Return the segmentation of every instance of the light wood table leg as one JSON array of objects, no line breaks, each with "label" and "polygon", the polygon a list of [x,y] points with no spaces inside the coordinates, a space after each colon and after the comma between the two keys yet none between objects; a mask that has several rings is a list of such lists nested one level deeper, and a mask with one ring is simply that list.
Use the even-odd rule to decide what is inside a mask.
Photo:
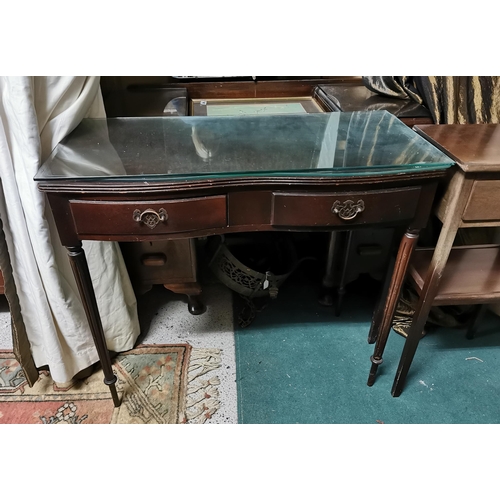
[{"label": "light wood table leg", "polygon": [[84,251],[81,244],[78,246],[67,247],[69,258],[86,314],[104,375],[104,383],[109,387],[115,408],[121,405],[116,389],[116,385],[117,378],[112,369],[110,356],[107,348],[94,290],[87,262]]}]

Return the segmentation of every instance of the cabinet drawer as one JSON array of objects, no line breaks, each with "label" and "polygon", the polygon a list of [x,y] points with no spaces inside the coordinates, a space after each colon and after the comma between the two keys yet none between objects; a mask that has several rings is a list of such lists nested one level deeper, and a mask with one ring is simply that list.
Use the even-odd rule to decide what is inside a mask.
[{"label": "cabinet drawer", "polygon": [[274,198],[272,224],[278,226],[339,226],[353,224],[367,224],[405,220],[412,220],[419,202],[421,187],[414,188],[394,189],[379,191],[373,191],[342,193],[303,194],[280,192],[272,193]]},{"label": "cabinet drawer", "polygon": [[196,282],[196,264],[194,239],[177,239],[179,240],[133,242],[121,243],[121,249],[132,283],[136,286],[143,286],[157,284]]},{"label": "cabinet drawer", "polygon": [[70,206],[77,231],[79,235],[152,235],[176,233],[223,227],[227,226],[226,207],[226,199],[225,195],[209,197],[145,202],[115,202],[71,201]]},{"label": "cabinet drawer", "polygon": [[470,196],[463,214],[463,220],[469,222],[478,221],[500,221],[500,202],[498,194],[500,189],[500,180],[483,180],[481,181],[475,181],[472,188]]}]

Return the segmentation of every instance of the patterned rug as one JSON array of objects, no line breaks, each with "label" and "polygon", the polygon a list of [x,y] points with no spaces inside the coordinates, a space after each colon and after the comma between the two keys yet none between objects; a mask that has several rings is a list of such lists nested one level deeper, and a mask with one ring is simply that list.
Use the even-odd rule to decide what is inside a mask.
[{"label": "patterned rug", "polygon": [[221,366],[221,354],[219,349],[197,349],[187,344],[171,345],[140,346],[130,351],[117,355],[113,361],[113,369],[118,379],[117,388],[122,401],[121,406],[115,409],[108,389],[103,383],[103,375],[100,369],[84,380],[75,381],[64,387],[56,385],[48,372],[42,371],[36,384],[30,389],[21,368],[11,351],[0,351],[0,423],[29,424],[145,424],[205,423],[220,407],[218,388],[219,377],[206,375]]}]

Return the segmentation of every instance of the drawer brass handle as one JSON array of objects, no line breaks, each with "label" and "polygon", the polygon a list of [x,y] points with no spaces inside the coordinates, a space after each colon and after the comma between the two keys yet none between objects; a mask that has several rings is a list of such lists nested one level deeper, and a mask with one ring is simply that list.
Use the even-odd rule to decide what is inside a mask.
[{"label": "drawer brass handle", "polygon": [[133,211],[133,220],[137,222],[141,222],[147,225],[150,229],[154,229],[160,221],[161,222],[168,220],[168,215],[166,211],[162,208],[157,211],[149,208],[142,212],[138,209]]},{"label": "drawer brass handle", "polygon": [[339,216],[342,220],[351,220],[355,218],[359,213],[364,211],[365,207],[363,200],[358,200],[357,204],[351,200],[346,200],[345,202],[341,202],[337,200],[333,205],[331,211]]}]

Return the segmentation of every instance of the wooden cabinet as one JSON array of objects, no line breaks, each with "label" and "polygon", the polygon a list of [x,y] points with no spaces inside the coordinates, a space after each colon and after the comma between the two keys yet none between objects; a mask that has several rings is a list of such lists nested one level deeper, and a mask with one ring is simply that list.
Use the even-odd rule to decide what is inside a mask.
[{"label": "wooden cabinet", "polygon": [[[443,223],[435,249],[417,249],[409,267],[409,276],[419,297],[397,371],[392,390],[393,396],[399,396],[403,390],[404,384],[431,308],[435,305],[454,305],[479,304],[483,306],[478,312],[475,320],[469,326],[467,336],[471,339],[485,310],[485,305],[500,301],[500,245],[453,246],[459,228],[500,227],[500,203],[498,195],[500,187],[500,124],[469,124],[465,125],[420,125],[415,127],[416,131],[456,161],[455,167],[451,170],[445,187],[445,191],[436,208],[436,215]],[[373,383],[376,363],[381,364],[386,337],[377,339],[369,385]]]},{"label": "wooden cabinet", "polygon": [[122,253],[133,285],[137,293],[146,293],[154,284],[162,284],[166,288],[176,293],[185,294],[188,298],[188,310],[193,314],[199,314],[204,311],[204,307],[199,298],[201,287],[197,280],[195,239],[179,239],[181,240],[130,242],[121,244]]},{"label": "wooden cabinet", "polygon": [[[452,248],[448,258],[436,293],[433,299],[433,306],[472,304],[483,304],[500,300],[500,245],[478,245],[476,246],[460,246]],[[434,255],[434,249],[417,249],[410,265],[410,277],[417,291],[421,295],[424,291],[424,286],[426,282],[426,275],[431,266],[431,262]]]},{"label": "wooden cabinet", "polygon": [[500,180],[475,180],[472,186],[468,200],[462,218],[463,222],[479,222],[483,221],[494,222],[500,222],[500,203],[497,202],[500,191]]},{"label": "wooden cabinet", "polygon": [[322,103],[335,111],[352,112],[378,110],[386,110],[398,117],[399,119],[409,126],[417,124],[433,124],[431,114],[427,108],[413,100],[409,99],[401,99],[388,96],[384,96],[371,91],[360,82],[354,81],[331,84],[329,83],[319,84],[315,90],[315,95]]}]

